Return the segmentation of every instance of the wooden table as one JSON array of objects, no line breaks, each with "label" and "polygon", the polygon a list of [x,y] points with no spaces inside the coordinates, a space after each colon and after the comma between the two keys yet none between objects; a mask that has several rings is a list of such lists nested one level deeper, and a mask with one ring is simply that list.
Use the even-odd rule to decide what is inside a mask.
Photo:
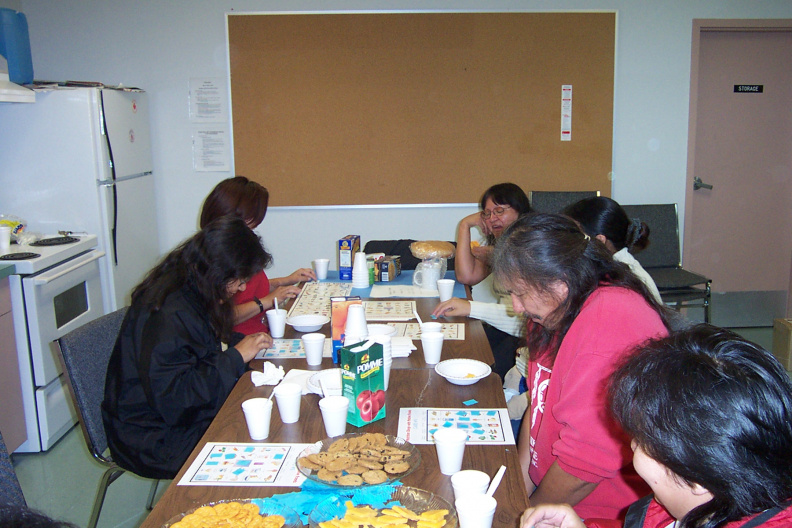
[{"label": "wooden table", "polygon": [[[208,502],[225,499],[265,497],[276,494],[294,492],[299,488],[284,487],[176,486],[206,442],[251,442],[240,403],[250,397],[268,397],[272,390],[271,386],[254,387],[248,371],[240,380],[177,476],[143,524],[142,528],[158,528],[175,515]],[[394,360],[389,389],[386,394],[387,418],[359,428],[347,424],[347,432],[382,432],[396,436],[398,429],[399,409],[407,407],[439,407],[462,408],[464,401],[475,399],[478,403],[468,408],[506,408],[500,377],[493,374],[470,386],[459,386],[451,384],[423,362],[419,341],[418,348],[408,359]],[[496,495],[498,506],[493,524],[494,528],[516,528],[521,514],[528,505],[527,493],[521,477],[516,445],[468,445],[465,450],[463,469],[479,469],[493,476],[502,464],[508,468]],[[280,443],[313,443],[326,437],[318,405],[319,395],[309,394],[302,397],[300,420],[294,424],[282,424],[275,404],[271,421],[270,437],[265,442]],[[437,493],[453,503],[454,499],[449,477],[440,473],[434,445],[416,445],[421,454],[421,464],[414,472],[401,480],[405,484]],[[459,317],[459,322],[466,322],[466,339],[462,341],[445,341],[442,357],[471,357],[492,363],[492,355],[480,322]],[[285,368],[315,369],[330,368],[334,366],[327,357],[319,367],[307,367],[305,360],[292,358],[273,361]],[[422,317],[436,306],[437,299],[418,299],[417,306]],[[261,367],[254,362],[253,368]]]},{"label": "wooden table", "polygon": [[[466,317],[439,318],[438,322],[461,323],[465,324],[465,340],[444,340],[441,359],[462,358],[476,359],[490,365],[495,362],[486,335],[480,322]],[[254,369],[261,370],[262,361],[269,361],[278,366],[282,366],[287,370],[291,368],[297,368],[305,370],[320,370],[335,367],[331,358],[324,358],[321,365],[312,367],[307,365],[303,359],[293,358],[275,359],[271,357],[264,360],[255,360],[250,364]],[[417,349],[407,358],[393,358],[392,369],[433,369],[434,365],[427,365],[423,358],[423,352],[420,340],[414,340]],[[423,321],[431,321],[431,313],[440,301],[436,298],[415,298],[416,308]],[[297,339],[303,334],[295,330],[287,324],[284,337],[288,339]],[[326,323],[319,331],[330,337],[330,323]],[[368,301],[373,301],[378,299],[364,299]]]}]

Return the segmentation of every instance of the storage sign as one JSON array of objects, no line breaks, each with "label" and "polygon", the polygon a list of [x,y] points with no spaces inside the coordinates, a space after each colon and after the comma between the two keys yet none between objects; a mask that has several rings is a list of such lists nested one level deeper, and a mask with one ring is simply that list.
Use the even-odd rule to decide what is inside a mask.
[{"label": "storage sign", "polygon": [[763,85],[740,84],[742,85],[734,85],[734,93],[763,93]]}]

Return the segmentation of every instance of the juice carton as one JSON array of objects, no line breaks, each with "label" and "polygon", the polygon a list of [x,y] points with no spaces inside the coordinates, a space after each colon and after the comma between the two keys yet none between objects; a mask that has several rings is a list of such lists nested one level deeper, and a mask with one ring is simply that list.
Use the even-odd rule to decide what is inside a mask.
[{"label": "juice carton", "polygon": [[334,363],[339,364],[339,358],[338,352],[344,343],[344,331],[346,323],[348,307],[352,304],[362,304],[362,299],[358,296],[350,297],[331,297],[331,336],[333,348],[332,356]]},{"label": "juice carton", "polygon": [[348,235],[338,241],[338,262],[339,276],[340,280],[352,280],[352,271],[355,253],[360,251],[360,235]]},{"label": "juice carton", "polygon": [[349,424],[359,427],[366,425],[374,421],[385,418],[386,414],[385,402],[384,379],[383,349],[381,344],[368,341],[340,348],[343,395],[349,399],[350,403],[347,418]]}]

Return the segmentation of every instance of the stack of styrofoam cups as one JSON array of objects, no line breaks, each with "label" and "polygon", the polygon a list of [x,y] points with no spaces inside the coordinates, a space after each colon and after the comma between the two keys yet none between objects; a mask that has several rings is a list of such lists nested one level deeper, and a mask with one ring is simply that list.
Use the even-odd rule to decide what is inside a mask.
[{"label": "stack of styrofoam cups", "polygon": [[346,345],[353,344],[364,340],[368,338],[368,331],[364,306],[361,304],[353,304],[348,307],[347,316],[344,333],[345,334],[344,343]]},{"label": "stack of styrofoam cups", "polygon": [[370,334],[369,339],[382,345],[383,349],[383,355],[384,389],[387,390],[389,385],[389,380],[392,363],[392,351],[391,336],[382,334]]},{"label": "stack of styrofoam cups", "polygon": [[362,252],[358,252],[355,254],[352,273],[352,284],[353,288],[367,288],[370,286],[369,281],[369,273],[366,260],[366,254]]}]

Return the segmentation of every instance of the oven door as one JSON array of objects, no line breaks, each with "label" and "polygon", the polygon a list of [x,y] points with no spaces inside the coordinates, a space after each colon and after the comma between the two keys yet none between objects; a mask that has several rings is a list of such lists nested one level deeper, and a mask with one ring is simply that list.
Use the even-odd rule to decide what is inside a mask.
[{"label": "oven door", "polygon": [[23,284],[31,357],[36,387],[43,387],[58,377],[61,372],[60,361],[58,360],[55,340],[74,329],[103,315],[103,304],[101,286],[99,261],[106,253],[96,250],[92,250],[37,274],[23,277]]}]

